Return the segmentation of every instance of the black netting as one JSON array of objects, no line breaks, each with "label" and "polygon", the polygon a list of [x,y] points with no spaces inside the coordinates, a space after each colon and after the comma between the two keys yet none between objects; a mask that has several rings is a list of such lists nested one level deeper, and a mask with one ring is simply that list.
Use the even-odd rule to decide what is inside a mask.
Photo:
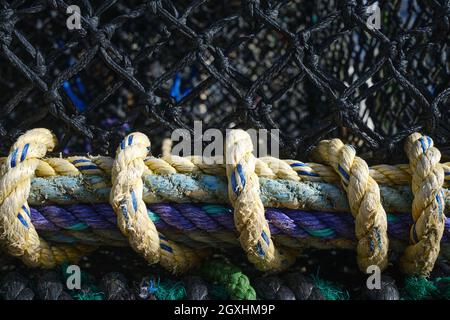
[{"label": "black netting", "polygon": [[[132,129],[148,133],[155,146],[175,128],[192,128],[195,120],[203,120],[203,128],[280,128],[281,157],[305,158],[306,153],[317,141],[326,137],[340,137],[360,147],[360,153],[372,163],[399,161],[402,139],[411,132],[419,130],[432,136],[446,158],[450,155],[449,109],[450,81],[449,43],[450,37],[450,2],[446,0],[396,1],[318,1],[220,0],[174,1],[162,0],[92,1],[10,1],[0,0],[0,115],[1,153],[5,154],[15,138],[25,130],[34,127],[45,127],[53,130],[60,140],[59,151],[66,153],[113,153],[121,137]],[[68,31],[66,7],[74,4],[81,8],[82,29]],[[374,3],[380,7],[381,29],[369,29],[366,22],[370,14],[366,9]]]}]

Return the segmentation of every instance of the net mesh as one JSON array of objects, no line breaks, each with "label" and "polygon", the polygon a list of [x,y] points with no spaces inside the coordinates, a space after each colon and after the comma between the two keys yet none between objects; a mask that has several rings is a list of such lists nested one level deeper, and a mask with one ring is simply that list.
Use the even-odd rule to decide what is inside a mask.
[{"label": "net mesh", "polygon": [[[5,155],[15,139],[28,128],[43,127],[51,129],[59,137],[58,151],[66,154],[91,153],[112,154],[123,136],[132,130],[139,130],[149,135],[155,147],[177,127],[193,131],[194,120],[202,121],[202,128],[280,129],[280,157],[304,158],[319,140],[329,137],[339,137],[356,145],[361,155],[371,163],[389,163],[403,161],[402,139],[415,130],[432,136],[446,160],[450,155],[449,109],[450,81],[449,41],[450,37],[450,2],[446,0],[370,1],[323,1],[215,0],[179,1],[157,0],[98,1],[20,0],[12,1],[0,0],[0,117],[1,153]],[[69,30],[66,25],[68,5],[78,5],[81,13],[81,29]],[[376,5],[380,8],[380,29],[369,27],[368,22]]]}]

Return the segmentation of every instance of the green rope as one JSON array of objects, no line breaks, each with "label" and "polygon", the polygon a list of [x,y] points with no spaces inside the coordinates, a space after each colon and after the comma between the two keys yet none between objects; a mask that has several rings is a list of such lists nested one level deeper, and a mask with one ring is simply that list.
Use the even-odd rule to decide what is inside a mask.
[{"label": "green rope", "polygon": [[405,283],[402,291],[402,299],[407,300],[417,300],[440,299],[450,299],[450,277],[436,278],[430,280],[424,277],[420,277],[410,276],[405,279]]},{"label": "green rope", "polygon": [[345,290],[344,290],[338,285],[330,281],[325,280],[321,279],[318,275],[312,275],[311,277],[315,286],[320,290],[326,301],[327,300],[349,300],[349,293]]},{"label": "green rope", "polygon": [[224,286],[231,299],[236,300],[256,300],[256,293],[254,289],[250,284],[249,278],[241,272],[239,268],[221,259],[213,259],[203,266],[200,271],[203,275],[211,281],[218,283],[220,285]]},{"label": "green rope", "polygon": [[161,283],[160,284],[158,280],[158,284],[154,293],[155,297],[159,300],[181,300],[185,298],[186,296],[186,292],[182,282],[176,281],[168,280],[166,281]]}]

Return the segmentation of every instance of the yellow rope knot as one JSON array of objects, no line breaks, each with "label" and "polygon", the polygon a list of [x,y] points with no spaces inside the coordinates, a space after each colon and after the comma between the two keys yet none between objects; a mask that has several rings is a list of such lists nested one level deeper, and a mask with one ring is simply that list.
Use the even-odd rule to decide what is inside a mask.
[{"label": "yellow rope knot", "polygon": [[405,251],[401,259],[401,267],[404,272],[410,274],[428,276],[432,270],[440,250],[440,242],[443,235],[445,220],[444,210],[445,206],[444,195],[442,189],[444,181],[444,173],[443,168],[439,163],[441,155],[438,149],[433,146],[433,141],[430,137],[422,135],[418,133],[414,133],[407,138],[405,146],[405,151],[409,159],[412,176],[412,190],[414,197],[412,208],[412,215],[414,223],[410,232],[410,239],[412,243]]},{"label": "yellow rope knot", "polygon": [[174,273],[184,272],[197,264],[202,254],[198,254],[192,249],[176,244],[168,239],[158,232],[153,222],[149,217],[145,203],[142,198],[143,196],[143,182],[141,177],[146,169],[144,160],[149,152],[150,142],[147,136],[139,132],[135,132],[127,136],[122,142],[117,150],[111,173],[112,185],[110,196],[110,203],[117,216],[118,225],[122,233],[127,237],[132,248],[143,256],[148,262],[153,264],[159,262],[167,269]]},{"label": "yellow rope knot", "polygon": [[274,246],[268,224],[264,214],[264,207],[259,195],[259,179],[255,172],[255,166],[256,160],[252,153],[253,149],[253,145],[250,136],[244,130],[233,130],[227,135],[226,144],[226,168],[228,183],[228,192],[230,201],[234,209],[234,219],[236,227],[240,235],[239,240],[249,259],[259,269],[265,271],[271,270],[276,271],[284,269],[290,266],[294,261],[294,255],[287,250],[278,250]]},{"label": "yellow rope knot", "polygon": [[57,142],[55,137],[48,129],[34,129],[28,131],[18,139],[11,149],[8,158],[2,165],[0,181],[0,227],[1,237],[8,252],[12,255],[20,258],[29,266],[53,267],[65,261],[75,261],[92,248],[84,246],[69,246],[65,245],[51,246],[43,239],[39,237],[31,221],[30,209],[27,202],[31,185],[31,180],[41,162],[39,159],[45,156],[47,151],[52,151]]},{"label": "yellow rope knot", "polygon": [[348,200],[351,211],[355,219],[355,233],[358,241],[357,248],[357,259],[360,270],[366,272],[368,267],[372,265],[376,265],[382,270],[386,268],[388,263],[388,251],[389,243],[387,235],[387,218],[380,199],[380,192],[377,182],[370,176],[368,164],[362,159],[356,156],[356,151],[352,146],[343,144],[341,140],[337,139],[321,141],[315,149],[315,155],[334,169],[339,176],[342,184],[347,193]]}]

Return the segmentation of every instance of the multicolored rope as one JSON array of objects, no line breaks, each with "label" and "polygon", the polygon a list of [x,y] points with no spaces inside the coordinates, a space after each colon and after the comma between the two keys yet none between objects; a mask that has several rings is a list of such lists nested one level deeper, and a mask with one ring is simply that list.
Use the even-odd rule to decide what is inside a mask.
[{"label": "multicolored rope", "polygon": [[[408,273],[428,275],[439,253],[448,254],[448,223],[445,217],[445,203],[450,199],[443,188],[445,173],[450,170],[447,164],[439,164],[440,156],[431,139],[415,134],[408,139],[406,151],[410,161],[410,168],[382,166],[369,168],[366,163],[355,155],[355,150],[336,139],[321,142],[315,152],[330,166],[307,164],[294,160],[283,160],[267,157],[258,159],[253,156],[251,138],[243,130],[231,130],[226,143],[226,166],[194,157],[184,158],[170,155],[170,144],[164,143],[163,158],[146,157],[151,142],[141,133],[130,134],[121,142],[115,159],[99,156],[39,159],[56,143],[52,134],[46,129],[34,129],[20,137],[3,163],[0,180],[0,224],[6,249],[29,264],[50,267],[60,262],[81,256],[87,249],[80,244],[100,244],[125,245],[122,234],[128,238],[129,243],[151,263],[159,262],[171,272],[183,272],[196,265],[206,252],[197,249],[213,246],[235,245],[237,237],[252,263],[263,271],[279,271],[289,267],[300,247],[320,247],[354,248],[356,237],[359,267],[365,272],[367,266],[375,264],[384,269],[387,263],[388,242],[387,233],[391,236],[393,250],[402,249],[405,241],[396,241],[396,232],[404,233],[409,226],[399,212],[408,212],[413,201],[412,239],[416,244],[408,248],[402,260],[403,270]],[[347,198],[335,184],[339,176]],[[111,214],[111,208],[103,202],[109,199],[117,218]],[[385,182],[381,194],[376,180]],[[393,213],[388,224],[385,209]],[[404,183],[412,182],[412,194]],[[355,219],[354,223],[346,212],[351,211]],[[51,247],[46,241],[63,244]],[[42,239],[38,235],[33,224],[38,226]],[[298,210],[268,208],[274,206]],[[223,205],[229,202],[234,211]],[[320,212],[300,211],[304,208]],[[34,174],[45,178],[32,179]],[[121,234],[113,227],[118,224]],[[206,203],[193,205],[185,202]]]},{"label": "multicolored rope", "polygon": [[[161,203],[147,205],[147,214],[154,223],[157,229],[164,233],[167,238],[179,241],[192,248],[203,248],[207,247],[222,248],[238,245],[233,217],[233,210],[229,206],[214,204],[187,204]],[[77,204],[75,205],[48,205],[31,208],[31,220],[38,232],[49,241],[65,243],[79,243],[118,246],[127,246],[127,241],[117,228],[117,219],[113,210],[108,204]],[[356,248],[354,229],[354,220],[350,213],[317,212],[276,208],[265,208],[265,218],[268,222],[270,231],[275,242],[294,249],[309,247],[320,248],[331,248],[352,249]],[[408,240],[408,231],[413,222],[410,214],[388,214],[388,233],[393,251],[401,251],[406,247]],[[441,255],[450,257],[450,219],[446,218],[444,234],[441,240]]]}]

